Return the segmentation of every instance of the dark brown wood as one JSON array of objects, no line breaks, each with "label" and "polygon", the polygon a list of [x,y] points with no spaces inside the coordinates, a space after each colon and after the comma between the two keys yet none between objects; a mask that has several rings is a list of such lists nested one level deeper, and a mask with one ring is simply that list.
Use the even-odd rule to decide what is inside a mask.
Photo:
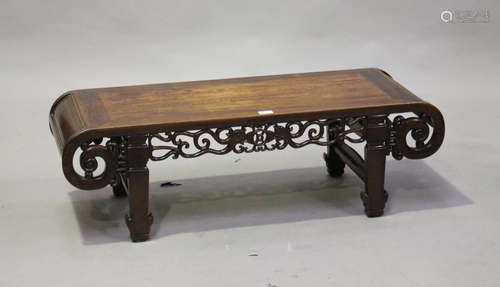
[{"label": "dark brown wood", "polygon": [[[444,120],[438,109],[409,92],[381,70],[372,68],[352,70],[188,82],[71,91],[58,98],[51,108],[49,119],[51,129],[62,157],[63,173],[70,183],[81,189],[98,189],[110,184],[116,197],[129,196],[130,210],[127,220],[133,242],[148,239],[152,217],[149,212],[148,177],[147,162],[181,157],[193,158],[207,154],[245,153],[279,150],[289,147],[298,148],[312,144],[328,146],[325,158],[330,176],[341,176],[346,164],[365,182],[365,190],[362,194],[366,214],[371,217],[382,215],[387,195],[384,189],[385,157],[391,153],[395,159],[407,158],[416,159],[429,156],[438,150],[444,138]],[[364,161],[347,143],[361,143],[366,141]],[[74,157],[78,150],[82,151],[79,162],[84,174],[77,173],[73,165]],[[105,161],[104,172],[97,174],[98,157]],[[409,134],[417,143],[413,146],[406,139]],[[399,114],[410,112],[416,116],[406,118]]]},{"label": "dark brown wood", "polygon": [[341,124],[333,123],[335,124],[330,125],[327,134],[328,141],[333,141],[333,143],[328,145],[327,149],[327,153],[324,154],[324,157],[329,175],[333,177],[339,177],[344,173],[344,169],[346,164],[335,150],[339,145],[344,145],[344,141],[340,140],[334,141],[335,139],[337,138],[337,134],[339,130],[344,129],[343,123]]},{"label": "dark brown wood", "polygon": [[129,228],[131,240],[135,242],[146,241],[149,237],[150,227],[153,221],[153,217],[151,213],[149,213],[149,171],[146,165],[149,159],[148,150],[145,136],[127,136],[126,159],[128,166],[127,176],[129,192],[129,202],[130,208],[129,215],[126,215],[126,223]]},{"label": "dark brown wood", "polygon": [[117,166],[119,166],[115,175],[116,176],[111,183],[112,188],[114,196],[118,198],[127,197],[128,187],[127,175],[126,171],[127,171],[125,159],[126,157],[125,142],[122,137],[115,137],[110,140],[111,151],[116,161]]},{"label": "dark brown wood", "polygon": [[333,152],[346,164],[351,168],[360,179],[366,182],[366,177],[365,162],[357,152],[346,144],[344,143],[336,143],[332,145],[333,147]]},{"label": "dark brown wood", "polygon": [[126,188],[122,182],[120,181],[117,185],[113,186],[112,187],[114,196],[118,198],[125,197],[127,197],[127,193]]},{"label": "dark brown wood", "polygon": [[367,121],[365,155],[365,191],[360,194],[364,204],[366,215],[370,217],[382,216],[387,196],[384,189],[385,166],[386,156],[388,153],[388,148],[387,144],[389,137],[389,122],[386,115],[379,115],[368,117]]},{"label": "dark brown wood", "polygon": [[[349,136],[364,129],[347,129],[342,128],[332,133],[330,137],[325,139],[324,135],[331,126],[344,126],[347,121],[361,121],[364,117],[342,118],[301,121],[278,122],[274,123],[245,125],[243,126],[212,129],[203,129],[195,131],[168,131],[164,133],[156,133],[148,135],[148,142],[151,151],[150,158],[154,161],[180,157],[193,158],[209,153],[221,155],[229,152],[246,153],[277,150],[283,149],[289,146],[295,148],[311,144],[326,146],[338,140],[354,142],[362,142],[364,138],[356,139]],[[154,140],[161,143],[155,145]],[[213,148],[212,143],[218,144]]]}]

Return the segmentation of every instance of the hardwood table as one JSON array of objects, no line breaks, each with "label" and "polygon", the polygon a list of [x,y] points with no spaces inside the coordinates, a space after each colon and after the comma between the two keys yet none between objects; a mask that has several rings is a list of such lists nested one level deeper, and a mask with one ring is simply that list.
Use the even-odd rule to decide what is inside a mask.
[{"label": "hardwood table", "polygon": [[[153,218],[149,211],[149,181],[148,162],[180,157],[193,158],[206,154],[246,153],[279,150],[289,147],[298,148],[311,144],[327,146],[327,152],[324,156],[330,176],[342,176],[346,164],[366,183],[361,196],[367,217],[381,216],[388,196],[384,186],[386,156],[391,154],[396,159],[419,159],[429,156],[438,150],[444,138],[444,120],[439,110],[408,91],[379,68],[362,69],[213,80],[68,91],[55,101],[50,111],[50,127],[62,157],[63,172],[69,182],[79,189],[99,189],[111,184],[115,196],[129,198],[129,213],[125,218],[133,242],[148,240]],[[347,143],[365,143],[364,160]],[[80,171],[75,170],[73,163],[75,156],[79,159]],[[98,157],[106,164],[99,169]]]}]

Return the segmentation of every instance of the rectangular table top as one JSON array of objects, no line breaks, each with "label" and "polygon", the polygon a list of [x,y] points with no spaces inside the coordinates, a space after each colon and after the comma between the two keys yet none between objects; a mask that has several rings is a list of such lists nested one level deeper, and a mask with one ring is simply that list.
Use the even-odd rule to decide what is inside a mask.
[{"label": "rectangular table top", "polygon": [[84,134],[89,137],[117,136],[127,134],[144,134],[168,130],[188,130],[245,125],[265,122],[294,121],[374,114],[385,114],[412,111],[425,103],[391,78],[387,73],[375,68],[252,77],[120,87],[76,90],[65,93],[53,105],[50,114],[50,126],[57,140],[60,151],[71,139]]},{"label": "rectangular table top", "polygon": [[268,116],[303,115],[325,112],[340,111],[422,102],[422,101],[378,69],[361,69],[353,70],[294,74],[187,82],[79,90],[70,92],[86,128],[107,128],[159,124],[179,124],[193,122],[219,121],[256,118]]}]

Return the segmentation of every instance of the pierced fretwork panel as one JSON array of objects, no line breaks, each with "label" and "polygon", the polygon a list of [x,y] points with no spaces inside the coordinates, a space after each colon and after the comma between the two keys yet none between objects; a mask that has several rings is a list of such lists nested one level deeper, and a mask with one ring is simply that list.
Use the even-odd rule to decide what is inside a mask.
[{"label": "pierced fretwork panel", "polygon": [[[188,131],[168,131],[164,133],[151,134],[147,137],[150,148],[150,160],[157,161],[165,159],[182,157],[189,158],[197,157],[207,153],[216,154],[225,154],[230,152],[241,153],[247,153],[264,151],[281,150],[287,147],[299,148],[311,144],[325,146],[337,140],[345,140],[355,143],[364,141],[364,117],[328,119],[305,121],[271,123],[223,128]],[[330,127],[330,137],[328,141],[326,134]]]},{"label": "pierced fretwork panel", "polygon": [[[243,153],[278,150],[288,147],[298,148],[311,144],[325,146],[340,141],[347,141],[353,143],[362,143],[369,134],[367,130],[367,116],[341,118],[259,124],[222,128],[218,128],[189,131],[167,131],[163,133],[145,134],[149,151],[148,157],[154,161],[177,157],[194,158],[208,153],[215,154],[225,154],[230,152]],[[109,138],[104,145],[102,138],[88,138],[83,140],[78,144],[72,144],[63,155],[63,170],[67,179],[75,186],[82,189],[94,189],[103,187],[108,184],[117,185],[122,177],[127,178],[128,160],[126,155],[129,148],[134,149],[133,145],[129,147],[127,141],[128,135]],[[388,130],[387,138],[384,143],[391,154],[398,160],[404,157],[412,159],[424,158],[434,153],[441,145],[444,135],[444,122],[440,113],[431,110],[426,113],[418,113],[414,116],[406,118],[399,115],[392,120],[386,115],[386,123]],[[82,174],[76,171],[74,165],[75,154],[80,147],[81,152],[78,157]],[[100,170],[98,158],[102,159],[104,166]],[[408,144],[408,137],[414,140],[414,144]]]}]

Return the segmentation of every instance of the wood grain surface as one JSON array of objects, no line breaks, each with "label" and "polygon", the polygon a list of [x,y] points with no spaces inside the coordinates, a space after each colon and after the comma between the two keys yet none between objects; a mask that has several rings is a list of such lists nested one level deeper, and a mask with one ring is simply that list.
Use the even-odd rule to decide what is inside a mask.
[{"label": "wood grain surface", "polygon": [[395,81],[381,69],[370,68],[350,70],[279,75],[187,82],[78,90],[67,92],[56,101],[51,109],[50,120],[51,128],[56,137],[60,151],[71,138],[85,133],[87,137],[98,136],[112,136],[130,134],[142,134],[164,130],[182,130],[234,126],[252,123],[294,120],[304,120],[342,116],[400,112],[411,111],[425,103]]}]

